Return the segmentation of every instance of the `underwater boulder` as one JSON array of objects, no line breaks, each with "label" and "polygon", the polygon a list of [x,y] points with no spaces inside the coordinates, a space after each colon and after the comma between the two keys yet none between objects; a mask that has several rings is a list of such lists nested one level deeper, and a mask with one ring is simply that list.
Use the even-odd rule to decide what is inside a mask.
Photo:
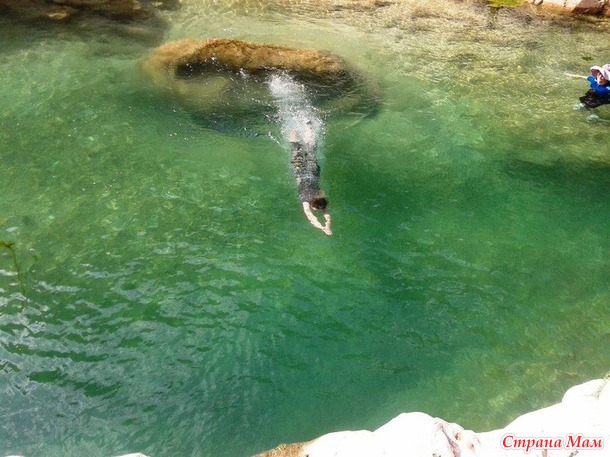
[{"label": "underwater boulder", "polygon": [[298,76],[316,78],[338,78],[346,73],[347,69],[341,58],[328,53],[312,49],[299,49],[276,45],[256,43],[233,39],[211,39],[198,42],[190,39],[167,43],[157,48],[141,62],[143,69],[150,74],[155,74],[157,69],[162,69],[171,76],[179,78],[187,78],[211,73],[226,72],[257,74],[269,73],[270,71],[285,70]]},{"label": "underwater boulder", "polygon": [[216,39],[200,41],[185,39],[167,43],[156,48],[139,62],[140,68],[158,88],[176,97],[190,110],[201,117],[212,116],[216,119],[223,115],[226,119],[244,123],[238,117],[250,114],[250,118],[255,118],[272,105],[267,83],[270,75],[280,72],[286,73],[307,87],[309,96],[315,106],[328,112],[356,112],[366,115],[374,113],[379,103],[377,91],[359,72],[352,68],[341,58],[331,53],[314,49],[303,49],[231,39]]},{"label": "underwater boulder", "polygon": [[120,21],[144,21],[153,18],[155,10],[139,0],[12,0],[0,0],[0,13],[8,15],[26,21],[38,21],[43,20],[55,22],[62,22],[86,16],[97,16]]}]

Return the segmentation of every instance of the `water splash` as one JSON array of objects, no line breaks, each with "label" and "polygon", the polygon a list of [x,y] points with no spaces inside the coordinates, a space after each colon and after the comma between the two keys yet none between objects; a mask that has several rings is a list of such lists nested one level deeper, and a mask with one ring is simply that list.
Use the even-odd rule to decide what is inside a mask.
[{"label": "water splash", "polygon": [[268,82],[269,89],[277,109],[277,117],[281,127],[281,132],[285,141],[289,142],[296,135],[301,142],[317,147],[323,134],[323,121],[318,111],[311,102],[304,84],[300,83],[285,72],[272,74]]}]

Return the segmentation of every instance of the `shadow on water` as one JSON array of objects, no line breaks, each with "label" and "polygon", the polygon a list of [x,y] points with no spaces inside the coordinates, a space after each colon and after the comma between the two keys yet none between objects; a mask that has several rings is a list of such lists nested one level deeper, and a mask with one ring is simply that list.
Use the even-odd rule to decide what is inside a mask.
[{"label": "shadow on water", "polygon": [[[276,106],[269,91],[268,84],[273,72],[264,75],[226,74],[194,78],[190,79],[188,85],[194,88],[194,96],[185,104],[181,103],[198,126],[227,134],[248,137],[275,136],[277,132]],[[323,81],[319,79],[294,76],[295,81],[304,86],[310,103],[325,121],[336,119],[352,119],[357,122],[376,115],[381,105],[379,92],[362,81],[357,82],[353,81],[348,86],[336,80]],[[173,105],[172,96],[167,97],[168,102]]]},{"label": "shadow on water", "polygon": [[269,110],[274,106],[273,97],[269,90],[268,84],[275,74],[284,73],[304,89],[311,105],[326,117],[349,114],[362,117],[375,116],[381,101],[376,85],[351,67],[339,56],[315,49],[292,48],[284,46],[233,39],[215,38],[201,41],[190,39],[171,41],[153,50],[139,61],[141,71],[156,85],[159,93],[169,93],[206,126],[225,132],[243,133],[248,130],[247,123],[257,127],[256,114],[263,120],[269,116]]},{"label": "shadow on water", "polygon": [[[196,122],[203,127],[224,133],[246,136],[256,136],[267,135],[270,130],[269,120],[274,117],[275,107],[268,90],[268,82],[273,72],[263,76],[222,75],[211,78],[204,76],[190,82],[194,85],[201,85],[201,98],[207,101],[201,106],[190,106],[186,107]],[[327,84],[320,80],[295,77],[297,81],[305,87],[309,100],[324,119],[331,120],[335,118],[349,118],[360,120],[377,115],[380,105],[380,96],[363,82],[349,86],[348,91],[341,82],[333,81]],[[205,93],[205,85],[216,85],[220,84],[224,86],[220,93],[209,98]]]},{"label": "shadow on water", "polygon": [[530,186],[551,189],[553,193],[559,195],[566,201],[580,202],[575,205],[587,214],[586,220],[594,220],[605,217],[605,198],[610,187],[610,163],[600,163],[592,164],[588,162],[562,161],[551,164],[539,164],[518,160],[512,160],[508,162],[502,162],[498,164],[500,172],[504,173],[516,182],[520,182]]}]

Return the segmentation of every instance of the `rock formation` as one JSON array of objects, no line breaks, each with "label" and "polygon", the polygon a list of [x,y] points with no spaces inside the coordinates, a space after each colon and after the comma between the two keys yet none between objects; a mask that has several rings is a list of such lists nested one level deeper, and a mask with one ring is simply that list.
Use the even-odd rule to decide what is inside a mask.
[{"label": "rock formation", "polygon": [[154,10],[146,4],[138,0],[0,0],[0,12],[25,21],[37,20],[63,22],[86,16],[97,16],[120,21],[142,21],[151,19],[154,15]]},{"label": "rock formation", "polygon": [[[155,17],[155,9],[173,9],[179,7],[181,0],[0,0],[0,14],[8,15],[23,21],[67,22],[89,16],[97,16],[119,21],[142,21],[151,19]],[[538,10],[558,13],[599,15],[610,16],[610,2],[606,0],[527,0]],[[378,10],[401,3],[394,0],[317,0],[310,7],[337,11],[341,10],[374,14]],[[483,4],[488,0],[478,0]],[[453,2],[446,1],[446,5]]]},{"label": "rock formation", "polygon": [[330,53],[312,49],[299,49],[270,44],[262,44],[232,39],[212,39],[201,41],[186,39],[161,45],[140,61],[140,68],[159,88],[177,96],[185,106],[198,114],[207,113],[226,113],[232,111],[259,111],[271,102],[266,84],[266,77],[275,72],[285,72],[304,84],[310,84],[310,95],[316,105],[331,100],[337,110],[354,110],[357,106],[368,114],[374,111],[378,103],[376,91],[364,82],[363,78],[339,57]]},{"label": "rock formation", "polygon": [[168,43],[157,48],[147,57],[141,61],[141,67],[154,81],[161,77],[167,81],[175,78],[183,79],[205,75],[213,75],[221,73],[239,74],[243,72],[254,75],[266,74],[272,71],[282,70],[303,78],[338,79],[343,77],[349,72],[340,58],[331,54],[311,49],[299,49],[267,44],[261,44],[232,39],[212,39],[199,42],[194,40],[186,39]]},{"label": "rock formation", "polygon": [[573,457],[578,453],[578,457],[610,457],[610,383],[608,379],[599,379],[571,388],[566,392],[561,403],[523,415],[502,429],[484,433],[477,433],[464,429],[460,426],[419,412],[402,414],[375,431],[350,431],[331,433],[309,442],[296,445],[284,445],[256,456],[261,457],[471,457],[513,457],[526,454],[532,457]]},{"label": "rock formation", "polygon": [[536,7],[547,11],[568,14],[585,14],[610,16],[610,3],[606,0],[530,0],[530,3]]}]

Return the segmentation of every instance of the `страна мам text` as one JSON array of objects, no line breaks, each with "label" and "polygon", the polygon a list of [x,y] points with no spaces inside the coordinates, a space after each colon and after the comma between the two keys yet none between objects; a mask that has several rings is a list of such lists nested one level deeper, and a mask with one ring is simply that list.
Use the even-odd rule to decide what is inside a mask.
[{"label": "\u0441\u0442\u0440\u0430\u043d\u0430 \u043c\u0430\u043c text", "polygon": [[520,450],[527,453],[533,450],[550,450],[555,449],[578,450],[599,450],[604,448],[604,439],[601,437],[588,437],[582,434],[568,434],[563,437],[520,437],[513,434],[509,433],[503,436],[501,444],[503,449],[508,450]]}]

